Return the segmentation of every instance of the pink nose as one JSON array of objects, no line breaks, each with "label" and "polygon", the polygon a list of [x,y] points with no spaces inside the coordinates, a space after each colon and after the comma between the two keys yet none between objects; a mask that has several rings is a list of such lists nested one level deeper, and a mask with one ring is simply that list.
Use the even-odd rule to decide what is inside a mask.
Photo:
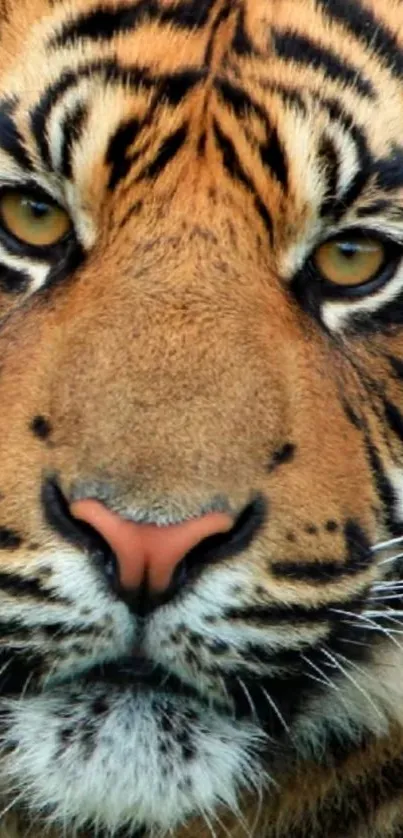
[{"label": "pink nose", "polygon": [[70,508],[73,516],[92,526],[108,543],[117,559],[120,576],[120,583],[124,589],[137,589],[146,577],[148,585],[153,592],[162,592],[168,588],[175,569],[188,552],[205,538],[212,535],[227,531],[233,526],[233,520],[229,514],[216,512],[208,513],[197,519],[191,519],[181,523],[165,526],[159,526],[152,524],[140,524],[125,520],[96,500],[86,499],[72,503]]}]

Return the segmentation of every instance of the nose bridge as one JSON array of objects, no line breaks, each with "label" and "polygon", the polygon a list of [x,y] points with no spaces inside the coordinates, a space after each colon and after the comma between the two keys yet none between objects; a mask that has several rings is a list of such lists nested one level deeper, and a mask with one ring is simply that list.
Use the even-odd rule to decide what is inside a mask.
[{"label": "nose bridge", "polygon": [[[207,246],[205,238],[193,245],[188,237],[178,237],[173,245],[164,236],[158,243],[143,242],[143,251],[155,250],[147,269],[137,270],[135,259],[113,274],[105,266],[101,269],[95,264],[82,283],[78,283],[64,313],[65,332],[60,348],[59,382],[67,382],[71,376],[71,356],[74,355],[74,380],[71,391],[66,394],[72,404],[80,383],[89,397],[81,405],[82,410],[89,409],[102,397],[104,406],[113,411],[125,391],[124,405],[119,404],[122,420],[127,418],[125,409],[139,413],[143,408],[150,414],[159,409],[167,410],[166,420],[184,405],[189,412],[195,403],[202,413],[203,405],[224,402],[226,394],[235,398],[239,386],[246,396],[254,380],[256,389],[262,376],[275,375],[276,351],[268,364],[263,355],[269,347],[265,332],[274,331],[273,312],[279,311],[278,298],[272,305],[257,270],[254,275],[235,266],[234,254],[224,250],[224,258],[219,244]],[[108,256],[115,265],[114,255]],[[143,263],[141,252],[137,259]],[[97,375],[88,375],[92,369]]]},{"label": "nose bridge", "polygon": [[268,459],[271,446],[281,440],[287,408],[287,378],[282,361],[293,319],[278,288],[258,264],[245,263],[226,247],[196,237],[196,244],[181,236],[170,245],[165,236],[148,251],[146,239],[139,257],[140,271],[133,258],[122,264],[113,252],[107,256],[116,273],[94,261],[73,286],[59,317],[63,338],[59,341],[57,365],[52,364],[52,398],[51,413],[54,420],[54,461],[58,470],[65,475],[64,487],[93,481],[111,481],[123,490],[124,501],[130,504],[159,497],[185,496],[191,488],[197,508],[216,495],[231,496],[242,486],[253,485],[257,469]]}]

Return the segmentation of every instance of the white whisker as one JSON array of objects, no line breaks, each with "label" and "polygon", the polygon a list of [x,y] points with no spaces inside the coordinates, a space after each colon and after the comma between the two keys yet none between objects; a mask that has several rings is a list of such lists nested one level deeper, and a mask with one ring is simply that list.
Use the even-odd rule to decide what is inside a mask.
[{"label": "white whisker", "polygon": [[377,563],[379,567],[380,566],[390,563],[395,562],[403,558],[403,553],[399,553],[399,554],[394,555],[383,560]]},{"label": "white whisker", "polygon": [[264,695],[269,705],[272,709],[284,728],[287,734],[292,738],[290,729],[279,709],[274,701],[265,689],[260,685],[260,689]]},{"label": "white whisker", "polygon": [[403,589],[403,580],[391,580],[383,580],[374,584],[371,589],[376,591],[379,590],[396,590]]},{"label": "white whisker", "polygon": [[[360,614],[354,612],[350,612],[339,609],[331,609],[332,612],[352,618],[347,624],[357,627],[357,622],[363,623],[366,630],[375,630],[379,632],[381,631],[388,636],[388,631],[382,625],[382,627],[374,620],[371,617],[367,612]],[[400,649],[401,645],[394,637],[390,636],[391,641]],[[392,633],[396,633],[395,629]]]},{"label": "white whisker", "polygon": [[340,663],[339,659],[326,650],[327,649],[322,648],[321,651],[328,659],[355,687],[359,693],[363,695],[375,711],[380,718],[383,719],[382,713],[381,712],[365,689],[359,684],[351,673]]},{"label": "white whisker", "polygon": [[208,817],[206,812],[202,812],[202,816],[205,823],[211,834],[212,838],[217,838],[217,835],[209,818]]},{"label": "white whisker", "polygon": [[403,545],[403,536],[400,536],[378,543],[371,548],[372,552],[379,552],[393,547],[399,545]]},{"label": "white whisker", "polygon": [[21,792],[15,797],[14,797],[10,803],[0,811],[0,822],[3,818],[13,807],[17,805],[20,800],[24,799],[25,795],[25,792]]},{"label": "white whisker", "polygon": [[391,611],[387,610],[369,610],[362,613],[372,619],[377,618],[389,619],[398,625],[403,629],[403,621],[396,618],[403,617],[403,611],[399,610],[395,610]]},{"label": "white whisker", "polygon": [[400,594],[389,594],[385,596],[372,596],[368,597],[368,602],[387,602],[393,599],[403,599],[403,592],[402,590]]},{"label": "white whisker", "polygon": [[255,721],[258,720],[258,716],[255,705],[251,696],[245,684],[241,678],[237,677],[236,679],[244,694],[251,709],[252,715],[254,717]]},{"label": "white whisker", "polygon": [[321,669],[320,667],[315,664],[308,658],[305,655],[301,654],[300,657],[322,677],[320,678],[311,675],[311,677],[323,684],[332,688],[340,692],[338,685],[333,682]]}]

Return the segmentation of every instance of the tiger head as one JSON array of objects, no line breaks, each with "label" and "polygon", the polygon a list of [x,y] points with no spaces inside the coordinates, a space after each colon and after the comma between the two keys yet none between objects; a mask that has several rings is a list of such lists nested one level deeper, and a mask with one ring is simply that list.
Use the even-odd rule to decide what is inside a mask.
[{"label": "tiger head", "polygon": [[388,550],[403,531],[403,339],[402,245],[403,241],[402,46],[403,9],[391,0],[362,0],[361,4],[314,0],[282,0],[5,0],[1,7],[0,74],[0,568],[2,801],[55,828],[174,834],[198,815],[213,821],[222,808],[235,812],[246,789],[257,801],[292,763],[326,754],[333,735],[352,747],[364,730],[381,736],[402,711],[395,634],[401,615],[399,549]]}]

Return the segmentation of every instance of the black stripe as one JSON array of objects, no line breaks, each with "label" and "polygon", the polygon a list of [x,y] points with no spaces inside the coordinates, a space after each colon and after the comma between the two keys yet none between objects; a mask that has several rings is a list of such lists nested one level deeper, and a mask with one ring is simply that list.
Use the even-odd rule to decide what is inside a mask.
[{"label": "black stripe", "polygon": [[397,207],[395,203],[391,200],[383,199],[377,199],[365,205],[356,208],[356,213],[357,217],[364,217],[381,215],[390,218],[395,216],[397,210],[403,214],[403,208]]},{"label": "black stripe", "polygon": [[27,290],[31,281],[30,275],[26,272],[9,267],[6,263],[0,263],[0,289],[6,293],[11,294],[22,294]]},{"label": "black stripe", "polygon": [[365,442],[367,456],[375,483],[377,494],[383,506],[383,515],[385,523],[391,535],[396,536],[402,535],[403,531],[403,524],[395,517],[395,509],[396,497],[394,489],[386,474],[377,449],[371,439],[367,435]]},{"label": "black stripe", "polygon": [[339,23],[347,32],[351,34],[365,46],[372,56],[376,55],[393,75],[400,77],[403,73],[403,54],[396,37],[369,8],[356,0],[316,0],[316,5],[329,20]]},{"label": "black stripe", "polygon": [[297,109],[302,115],[306,115],[308,110],[304,98],[303,93],[300,89],[279,84],[280,83],[270,82],[265,79],[259,79],[259,86],[261,89],[273,94],[279,96],[285,105]]},{"label": "black stripe", "polygon": [[398,358],[392,355],[388,355],[388,360],[396,377],[403,380],[403,359]]},{"label": "black stripe", "polygon": [[139,199],[133,204],[129,207],[122,218],[119,222],[118,227],[119,230],[123,229],[130,220],[133,217],[140,213],[143,208],[144,204],[143,200]]},{"label": "black stripe", "polygon": [[387,302],[375,311],[371,311],[369,315],[364,312],[355,314],[351,316],[350,321],[351,327],[354,332],[368,333],[383,332],[388,335],[390,332],[391,327],[399,327],[403,326],[403,291],[395,297]]},{"label": "black stripe", "polygon": [[0,148],[12,156],[21,167],[29,171],[33,170],[33,165],[26,150],[23,139],[18,129],[12,116],[14,110],[16,106],[16,102],[5,101],[3,100],[0,107]]},{"label": "black stripe", "polygon": [[286,190],[288,183],[288,166],[283,147],[280,142],[276,128],[271,126],[266,111],[259,103],[255,102],[249,94],[238,86],[224,79],[218,79],[215,84],[215,89],[224,103],[232,109],[239,118],[252,113],[262,121],[268,140],[264,143],[260,144],[259,149],[260,156],[263,164]]},{"label": "black stripe", "polygon": [[217,145],[220,149],[223,157],[223,164],[232,179],[240,181],[244,185],[254,198],[254,205],[264,224],[271,240],[273,240],[273,222],[269,211],[263,202],[256,189],[252,180],[242,167],[239,156],[231,139],[223,133],[216,119],[214,121],[214,133]]},{"label": "black stripe", "polygon": [[269,139],[266,143],[259,146],[259,151],[263,165],[270,170],[271,173],[286,191],[288,187],[288,165],[284,148],[278,136],[277,129],[272,127]]},{"label": "black stripe", "polygon": [[340,396],[341,400],[342,407],[345,414],[350,423],[358,430],[363,431],[363,422],[361,418],[357,413],[350,403],[342,396]]},{"label": "black stripe", "polygon": [[42,601],[50,596],[50,592],[44,589],[38,579],[23,576],[16,573],[8,573],[3,570],[0,574],[0,600],[1,598],[1,593],[4,592],[11,594],[17,598],[23,596],[33,597]]},{"label": "black stripe", "polygon": [[147,165],[143,171],[138,175],[137,180],[150,179],[157,177],[174,158],[186,142],[188,135],[188,124],[184,123],[176,130],[166,137],[159,147],[157,154],[153,161]]},{"label": "black stripe", "polygon": [[91,625],[87,627],[79,626],[72,626],[60,621],[56,621],[49,623],[31,625],[27,625],[17,618],[7,620],[0,617],[0,641],[5,638],[12,638],[14,646],[21,642],[28,644],[32,648],[34,642],[43,641],[44,636],[49,639],[63,637],[72,637],[78,641],[81,636],[93,635],[95,626]]},{"label": "black stripe", "polygon": [[237,117],[241,117],[251,114],[257,116],[264,124],[269,131],[270,127],[266,110],[258,103],[245,90],[231,82],[223,78],[219,78],[215,80],[214,89],[224,103],[233,110]]},{"label": "black stripe", "polygon": [[373,556],[369,539],[361,525],[355,519],[348,519],[345,524],[343,532],[344,534],[346,549],[346,559],[353,572],[354,567],[358,571],[363,570],[371,564],[373,560]]},{"label": "black stripe", "polygon": [[277,579],[291,579],[298,582],[319,583],[326,584],[330,581],[336,581],[344,577],[358,574],[367,569],[373,560],[369,542],[364,532],[357,522],[348,519],[344,527],[344,534],[346,546],[346,554],[344,563],[331,560],[294,561],[282,561],[270,563],[270,570]]},{"label": "black stripe", "polygon": [[133,67],[120,67],[115,61],[107,59],[84,64],[74,71],[68,70],[62,73],[58,80],[48,87],[31,113],[30,119],[32,132],[37,144],[39,152],[45,164],[50,165],[51,159],[49,146],[46,131],[46,122],[53,108],[68,90],[78,84],[81,79],[99,76],[103,77],[106,85],[119,84],[131,90],[136,90],[141,87],[147,90],[156,90],[160,99],[174,106],[205,77],[205,70],[186,69],[177,73],[162,75],[152,75],[147,68]]},{"label": "black stripe", "polygon": [[373,160],[369,150],[364,131],[355,123],[351,114],[345,110],[338,100],[331,98],[323,98],[319,96],[316,101],[319,106],[327,111],[332,121],[340,124],[349,135],[355,147],[357,158],[357,171],[346,190],[337,196],[333,201],[329,198],[327,202],[327,214],[335,221],[339,221],[361,195],[368,183],[373,172]]},{"label": "black stripe", "polygon": [[158,96],[158,101],[164,100],[173,106],[178,104],[198,85],[203,81],[206,76],[207,71],[204,69],[197,69],[189,68],[167,75],[150,77],[151,82],[156,89]]},{"label": "black stripe", "polygon": [[383,397],[383,402],[385,418],[390,428],[399,439],[403,442],[403,416],[401,412],[397,406],[385,397]]},{"label": "black stripe", "polygon": [[315,42],[314,40],[289,29],[283,30],[273,29],[271,33],[277,56],[300,65],[305,65],[322,72],[326,78],[336,81],[340,84],[346,84],[351,87],[360,95],[371,99],[375,98],[375,91],[371,82],[353,65],[345,59],[341,60],[336,52]]},{"label": "black stripe", "polygon": [[204,63],[207,68],[211,63],[214,45],[219,28],[228,18],[233,9],[233,0],[227,0],[217,15],[211,28],[205,52]]},{"label": "black stripe", "polygon": [[124,179],[130,170],[132,163],[132,157],[127,157],[127,151],[134,142],[138,133],[140,124],[138,120],[134,118],[121,123],[110,140],[106,155],[106,163],[111,169],[108,185],[108,190],[113,190],[122,179]]},{"label": "black stripe", "polygon": [[269,604],[259,604],[248,607],[229,607],[225,609],[222,615],[224,619],[256,624],[262,626],[283,623],[298,624],[335,622],[342,621],[344,617],[333,612],[341,609],[353,613],[360,613],[365,603],[366,592],[362,596],[343,601],[343,600],[330,601],[317,607],[312,607],[305,603],[282,605],[274,602]]},{"label": "black stripe", "polygon": [[340,163],[338,151],[331,136],[323,135],[319,144],[318,155],[321,168],[323,168],[326,181],[324,196],[320,208],[320,214],[322,218],[329,213],[334,202],[337,199],[340,168]]},{"label": "black stripe", "polygon": [[0,526],[0,550],[12,550],[16,549],[20,547],[22,543],[22,538],[20,534],[14,530],[8,527]]},{"label": "black stripe", "polygon": [[72,163],[74,144],[80,139],[88,113],[87,105],[79,102],[70,113],[66,115],[63,121],[62,130],[63,139],[61,157],[61,172],[64,177],[71,179],[72,175]]},{"label": "black stripe", "polygon": [[240,6],[234,36],[232,41],[231,48],[237,56],[246,56],[250,57],[259,55],[258,51],[254,46],[246,30],[245,21],[245,11],[243,7]]},{"label": "black stripe", "polygon": [[99,6],[78,16],[73,20],[63,25],[61,31],[50,39],[47,46],[58,48],[68,46],[79,40],[86,39],[100,41],[109,41],[117,36],[134,30],[144,23],[153,22],[170,25],[182,29],[197,29],[205,26],[215,0],[189,0],[167,8],[155,0],[141,0],[133,5],[119,4],[112,9]]},{"label": "black stripe", "polygon": [[290,579],[296,582],[301,582],[313,584],[318,583],[326,584],[330,582],[336,582],[347,576],[354,575],[362,571],[367,569],[369,562],[359,567],[328,560],[315,561],[313,560],[308,562],[302,561],[290,562],[292,561],[276,562],[270,566],[274,576],[278,579]]},{"label": "black stripe", "polygon": [[387,157],[374,161],[373,170],[376,177],[376,185],[381,189],[387,191],[391,191],[399,189],[403,186],[403,147],[395,145],[390,153]]}]

